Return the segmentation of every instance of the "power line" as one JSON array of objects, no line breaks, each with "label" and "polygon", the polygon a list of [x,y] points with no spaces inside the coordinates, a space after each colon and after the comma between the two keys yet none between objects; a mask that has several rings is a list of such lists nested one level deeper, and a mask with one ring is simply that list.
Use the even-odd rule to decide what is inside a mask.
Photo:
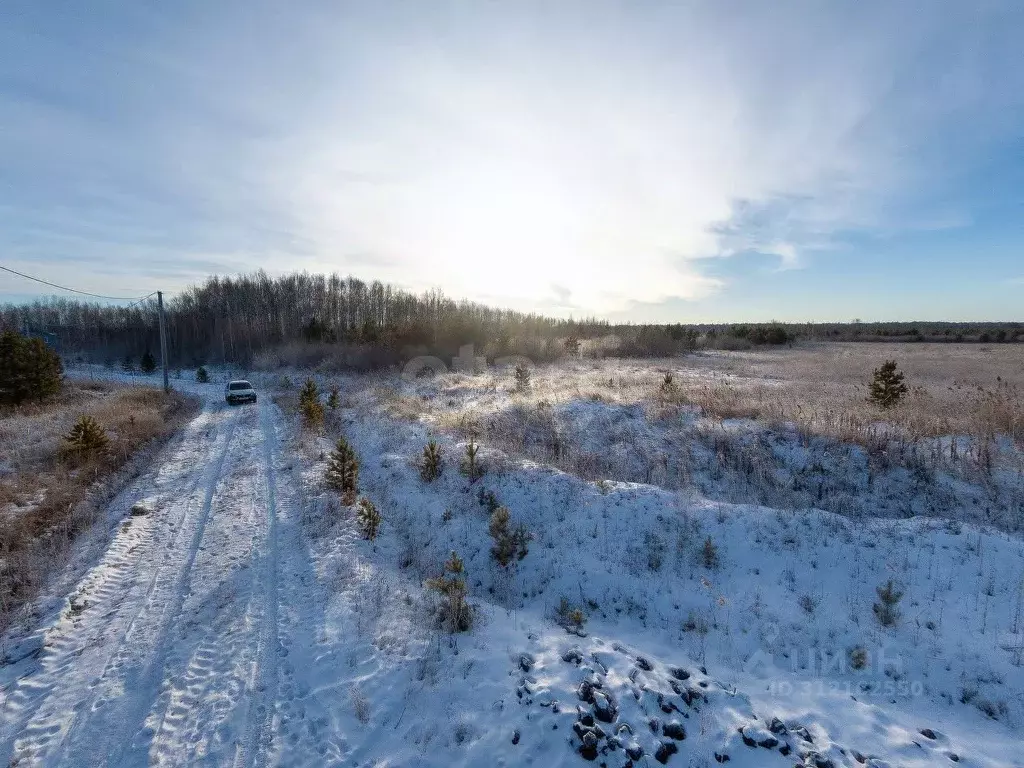
[{"label": "power line", "polygon": [[143,297],[116,297],[96,294],[71,288],[47,281],[0,265],[0,270],[8,272],[30,280],[73,293],[102,299],[122,301],[133,301],[140,302],[153,295],[155,292]]},{"label": "power line", "polygon": [[157,294],[159,292],[155,291],[123,307],[124,309],[128,309],[139,304]]}]

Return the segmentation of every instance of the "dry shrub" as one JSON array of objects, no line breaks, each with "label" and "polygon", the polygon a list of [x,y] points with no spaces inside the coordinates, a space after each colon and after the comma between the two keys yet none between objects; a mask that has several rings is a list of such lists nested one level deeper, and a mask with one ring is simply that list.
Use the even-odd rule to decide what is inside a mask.
[{"label": "dry shrub", "polygon": [[[34,596],[52,570],[62,562],[63,556],[76,534],[92,523],[98,502],[90,502],[90,492],[96,490],[96,499],[117,488],[89,488],[95,480],[127,481],[117,474],[141,448],[169,437],[195,410],[197,402],[178,393],[164,394],[161,390],[92,383],[82,386],[71,382],[57,399],[45,405],[9,410],[0,415],[0,464],[10,472],[0,479],[0,632],[7,626],[17,609]],[[89,460],[87,471],[73,468],[63,449],[63,438],[83,413],[93,419],[104,429],[109,441],[106,452]]]}]

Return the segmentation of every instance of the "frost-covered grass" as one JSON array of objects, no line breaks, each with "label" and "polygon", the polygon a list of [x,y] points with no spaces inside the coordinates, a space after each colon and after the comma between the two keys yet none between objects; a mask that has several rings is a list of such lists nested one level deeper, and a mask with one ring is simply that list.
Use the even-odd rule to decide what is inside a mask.
[{"label": "frost-covered grass", "polygon": [[[847,515],[902,517],[924,515],[977,520],[1018,531],[1024,526],[1024,404],[1021,398],[1022,353],[1014,346],[961,350],[939,345],[907,345],[885,350],[887,356],[904,354],[911,393],[902,405],[885,412],[866,402],[866,384],[879,361],[879,345],[844,345],[752,353],[715,353],[690,356],[677,361],[580,363],[536,368],[528,391],[516,391],[511,371],[491,371],[476,376],[458,373],[412,382],[381,382],[372,391],[390,415],[464,437],[471,434],[508,453],[552,465],[586,478],[648,483],[675,490],[694,490],[709,498],[796,510],[814,507]],[[943,352],[950,352],[949,369],[942,379]]]},{"label": "frost-covered grass", "polygon": [[[901,764],[1015,765],[1017,734],[1024,723],[1024,543],[1020,540],[1021,500],[1020,450],[1013,435],[992,435],[992,464],[958,458],[972,450],[972,434],[907,433],[910,417],[872,412],[881,447],[761,412],[736,417],[661,391],[664,369],[671,368],[678,387],[748,387],[800,392],[835,385],[818,396],[819,408],[834,398],[869,413],[858,387],[891,348],[863,345],[838,367],[832,383],[811,381],[810,369],[833,349],[687,358],[673,363],[583,363],[536,369],[528,392],[515,393],[511,371],[407,381],[384,376],[342,378],[343,407],[329,415],[324,433],[296,437],[306,490],[305,523],[320,581],[332,592],[324,616],[325,676],[344,702],[334,725],[348,736],[337,758],[394,765],[581,765],[592,718],[611,702],[616,713],[597,740],[598,758],[608,765],[627,766],[629,746],[641,748],[647,765],[664,742],[675,744],[667,764],[713,765],[718,754],[739,765],[789,765],[814,752],[834,765]],[[324,456],[340,433],[348,437],[362,460],[360,489],[383,514],[376,541],[361,541],[350,510],[323,483]],[[465,563],[476,620],[470,632],[450,637],[438,629],[432,592],[424,587],[454,549]],[[526,558],[505,569],[492,560],[488,524],[491,495],[533,534]],[[973,348],[976,359],[949,362],[951,399],[989,376],[1019,386],[1013,355],[989,359]],[[910,345],[904,360],[909,379],[939,398],[938,347],[916,353]],[[427,439],[439,440],[445,455],[445,472],[432,484],[422,481],[417,463]],[[457,469],[470,435],[478,441],[486,474],[474,483]],[[902,595],[887,626],[877,619],[878,589],[891,579]],[[787,353],[798,362],[787,380],[766,378],[769,363],[784,368]],[[581,637],[559,612],[562,603],[586,617]],[[581,683],[598,681],[597,697]],[[687,739],[673,738],[675,720]]]},{"label": "frost-covered grass", "polygon": [[[167,398],[159,389],[130,387],[114,383],[68,381],[60,395],[51,402],[11,409],[0,414],[0,618],[0,630],[51,575],[77,533],[90,524],[99,507],[125,480],[119,473],[139,450],[169,436],[194,409],[190,400],[176,393]],[[61,455],[62,438],[83,413],[95,418],[110,438],[108,456],[84,465],[67,462]]]}]

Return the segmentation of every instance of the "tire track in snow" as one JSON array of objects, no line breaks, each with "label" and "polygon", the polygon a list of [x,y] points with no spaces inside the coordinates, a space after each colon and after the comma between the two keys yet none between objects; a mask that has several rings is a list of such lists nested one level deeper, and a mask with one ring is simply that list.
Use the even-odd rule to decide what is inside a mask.
[{"label": "tire track in snow", "polygon": [[[50,745],[66,728],[76,702],[68,685],[78,669],[85,665],[107,667],[123,636],[120,610],[130,611],[132,600],[146,583],[152,560],[160,553],[160,534],[169,531],[174,537],[190,511],[183,504],[181,514],[172,519],[170,507],[165,514],[161,487],[176,487],[191,473],[189,459],[195,455],[193,443],[215,431],[213,437],[201,444],[209,446],[207,453],[214,455],[223,420],[216,421],[217,412],[204,409],[185,429],[180,437],[159,455],[157,467],[133,482],[111,505],[125,513],[132,502],[142,496],[140,491],[152,484],[156,486],[159,514],[135,519],[127,518],[99,563],[84,576],[75,589],[68,608],[44,632],[43,652],[34,671],[24,676],[0,709],[0,763],[15,759],[12,753],[17,744],[21,760]],[[49,706],[52,715],[49,719],[39,712]],[[93,656],[98,656],[96,665],[89,664]]]},{"label": "tire track in snow", "polygon": [[[110,628],[121,637],[115,640],[98,676],[89,676],[90,667],[79,662],[75,649],[65,649],[66,656],[50,668],[55,677],[47,686],[51,694],[44,699],[25,727],[22,738],[15,745],[15,759],[43,764],[63,764],[76,761],[86,765],[112,764],[107,759],[113,741],[127,737],[123,730],[114,732],[101,721],[111,719],[105,712],[108,701],[124,714],[114,722],[121,726],[132,719],[126,705],[135,702],[147,689],[160,660],[165,656],[168,631],[179,610],[189,583],[189,576],[201,543],[214,495],[240,419],[239,412],[219,421],[218,427],[227,422],[223,443],[215,458],[206,464],[207,471],[196,475],[190,485],[169,546],[162,561],[154,569],[145,592],[121,633],[117,628],[117,605],[112,611],[108,608],[101,618],[110,620]],[[204,492],[198,516],[184,551],[179,553],[192,516],[192,498],[202,487]],[[132,659],[151,650],[149,661],[142,664],[142,674],[132,680]],[[194,448],[186,438],[180,450],[194,453]],[[125,595],[124,602],[130,603],[130,595]],[[143,568],[152,563],[139,562]],[[106,569],[106,560],[98,567]]]},{"label": "tire track in snow", "polygon": [[[216,553],[196,570],[214,567],[208,581],[215,588],[195,593],[187,600],[165,676],[165,690],[154,703],[145,726],[136,738],[136,763],[176,765],[201,760],[223,764],[225,751],[233,752],[232,718],[241,706],[245,685],[245,670],[253,654],[252,626],[260,620],[259,576],[249,564],[267,536],[257,477],[252,475],[250,466],[240,462],[235,473],[224,480],[218,496],[217,514],[207,534]],[[249,514],[237,514],[239,505]]]},{"label": "tire track in snow", "polygon": [[260,559],[260,584],[254,589],[263,599],[257,649],[246,690],[248,703],[246,729],[234,759],[235,768],[266,765],[272,739],[271,729],[276,719],[276,707],[279,643],[278,612],[277,482],[276,471],[276,430],[268,409],[272,407],[261,401],[259,408],[262,437],[263,471],[265,480],[267,533]]}]

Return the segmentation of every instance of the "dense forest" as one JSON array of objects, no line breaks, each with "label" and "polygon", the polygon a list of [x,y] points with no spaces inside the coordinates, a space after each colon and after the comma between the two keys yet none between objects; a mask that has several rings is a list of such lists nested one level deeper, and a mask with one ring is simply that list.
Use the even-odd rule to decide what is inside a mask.
[{"label": "dense forest", "polygon": [[[571,354],[602,356],[659,356],[677,354],[699,346],[734,349],[791,343],[796,340],[921,341],[1003,343],[1024,343],[1024,323],[899,323],[616,325],[597,319],[565,320],[488,307],[474,302],[453,300],[436,291],[418,295],[378,282],[367,283],[351,277],[297,274],[274,278],[262,272],[236,277],[212,277],[199,286],[191,286],[166,304],[169,361],[173,367],[192,367],[205,363],[229,362],[248,366],[327,365],[335,368],[369,369],[396,365],[416,355],[431,354],[448,360],[464,345],[474,344],[475,354],[493,356],[522,354],[540,362]],[[160,348],[156,300],[125,307],[63,299],[50,299],[29,304],[0,306],[0,329],[42,336],[65,356],[109,364],[128,363]]]}]

